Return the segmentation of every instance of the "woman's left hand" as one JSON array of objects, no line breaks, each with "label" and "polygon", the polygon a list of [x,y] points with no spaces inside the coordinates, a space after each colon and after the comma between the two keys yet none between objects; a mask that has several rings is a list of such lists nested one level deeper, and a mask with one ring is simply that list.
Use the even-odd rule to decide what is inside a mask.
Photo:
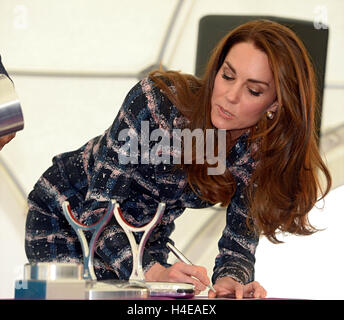
[{"label": "woman's left hand", "polygon": [[214,287],[216,294],[213,291],[209,290],[208,294],[208,298],[225,297],[235,297],[236,299],[249,298],[265,298],[267,294],[266,290],[256,281],[251,282],[245,285],[243,285],[236,281],[229,276],[218,279],[214,285]]}]

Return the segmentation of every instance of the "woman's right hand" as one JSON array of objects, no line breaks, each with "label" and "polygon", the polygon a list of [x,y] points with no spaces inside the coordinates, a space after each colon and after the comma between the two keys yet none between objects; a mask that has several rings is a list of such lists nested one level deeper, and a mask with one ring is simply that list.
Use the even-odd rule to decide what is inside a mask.
[{"label": "woman's right hand", "polygon": [[158,263],[154,264],[145,274],[146,281],[158,281],[175,282],[192,283],[195,287],[195,295],[199,294],[201,291],[205,290],[207,285],[210,284],[210,280],[207,274],[206,268],[201,266],[189,265],[185,263],[181,262],[177,262],[170,267],[166,268]]}]

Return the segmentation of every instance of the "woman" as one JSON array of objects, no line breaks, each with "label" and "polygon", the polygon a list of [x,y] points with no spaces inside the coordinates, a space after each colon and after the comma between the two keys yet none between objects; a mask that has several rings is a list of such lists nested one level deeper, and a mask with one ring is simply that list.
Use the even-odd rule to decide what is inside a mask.
[{"label": "woman", "polygon": [[[216,293],[209,291],[209,298],[233,295],[238,298],[249,296],[261,298],[266,296],[266,291],[254,278],[255,250],[260,236],[264,235],[274,242],[278,242],[277,231],[306,235],[316,231],[308,222],[307,215],[318,199],[318,191],[324,197],[330,189],[331,178],[318,152],[314,124],[316,101],[314,72],[304,46],[292,31],[281,25],[268,21],[253,21],[240,26],[225,36],[215,49],[202,80],[176,72],[157,71],[141,81],[129,92],[112,126],[102,135],[91,140],[78,150],[56,156],[51,167],[44,173],[29,196],[29,210],[26,228],[26,252],[30,262],[47,261],[81,261],[81,250],[76,236],[63,216],[61,206],[64,200],[68,200],[77,219],[86,224],[94,223],[104,212],[110,198],[119,201],[125,220],[139,227],[151,220],[159,202],[164,202],[166,207],[161,223],[156,227],[147,243],[143,257],[143,266],[147,281],[194,282],[197,292],[204,290],[209,281],[205,268],[178,263],[171,265],[167,264],[168,251],[166,243],[174,228],[174,219],[181,215],[186,208],[203,208],[218,203],[227,207],[226,225],[219,241],[219,253],[216,258],[212,279]],[[191,161],[151,163],[139,149],[135,161],[120,161],[130,148],[123,148],[123,129],[129,137],[137,137],[142,144],[142,126],[148,122],[150,130],[163,129],[167,134],[177,129],[200,129],[204,132],[214,128],[226,133],[225,143],[218,143],[216,139],[206,141],[204,148],[208,148],[211,142],[219,155],[225,147],[226,157],[226,171],[210,175],[208,169],[215,166],[206,156],[203,163],[198,161],[197,152],[193,152]],[[131,270],[131,255],[129,243],[122,229],[113,219],[99,238],[95,252],[95,269],[98,279],[116,278],[128,280]],[[326,187],[322,190],[317,176],[319,169],[325,175]],[[166,148],[172,160],[178,150]],[[149,141],[149,151],[155,144]],[[191,148],[196,151],[196,143]]]}]

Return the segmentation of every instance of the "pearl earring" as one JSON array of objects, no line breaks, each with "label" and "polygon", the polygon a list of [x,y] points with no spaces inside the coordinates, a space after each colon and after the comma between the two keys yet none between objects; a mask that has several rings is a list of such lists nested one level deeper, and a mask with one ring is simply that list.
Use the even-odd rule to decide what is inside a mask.
[{"label": "pearl earring", "polygon": [[266,113],[266,117],[270,120],[272,120],[274,117],[274,115],[272,111],[269,111]]}]

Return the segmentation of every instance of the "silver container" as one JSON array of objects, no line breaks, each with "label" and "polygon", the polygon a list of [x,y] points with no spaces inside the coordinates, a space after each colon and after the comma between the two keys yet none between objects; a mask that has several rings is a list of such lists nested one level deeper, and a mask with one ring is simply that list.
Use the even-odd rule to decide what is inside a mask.
[{"label": "silver container", "polygon": [[24,121],[21,106],[18,98],[16,94],[14,86],[10,79],[4,74],[0,74],[0,137],[16,132],[24,128]]},{"label": "silver container", "polygon": [[192,298],[195,294],[195,288],[193,284],[186,283],[168,282],[149,282],[145,282],[145,286],[146,285],[150,292],[150,296],[153,297],[160,297],[181,298]]},{"label": "silver container", "polygon": [[53,281],[60,280],[58,281],[64,280],[62,281],[71,280],[83,280],[83,268],[82,264],[72,263],[57,263],[41,262],[43,263],[24,264],[24,280],[40,280]]},{"label": "silver container", "polygon": [[119,300],[142,299],[149,298],[150,294],[149,289],[145,285],[135,284],[131,283],[127,281],[116,280],[112,281],[91,281],[87,282],[86,286],[85,299],[90,300]]}]

